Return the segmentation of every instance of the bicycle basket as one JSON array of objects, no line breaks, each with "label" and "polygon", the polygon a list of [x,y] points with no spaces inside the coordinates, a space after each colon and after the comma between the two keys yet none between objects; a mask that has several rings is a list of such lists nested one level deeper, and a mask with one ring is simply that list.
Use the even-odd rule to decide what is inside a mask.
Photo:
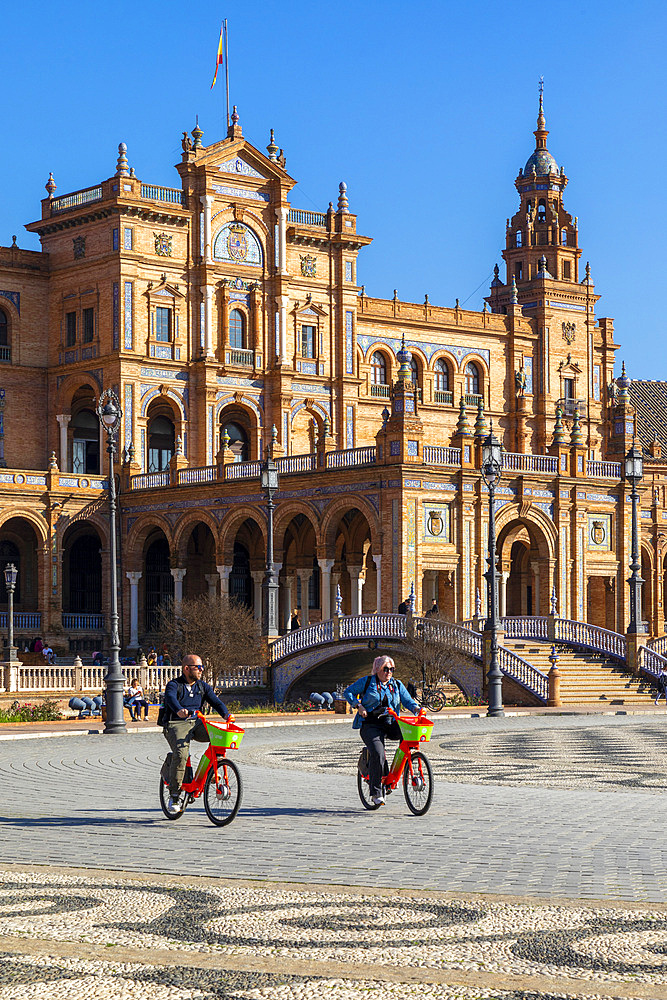
[{"label": "bicycle basket", "polygon": [[212,722],[207,719],[206,725],[211,745],[217,748],[234,749],[238,749],[241,743],[245,730],[232,723],[224,724],[219,724]]},{"label": "bicycle basket", "polygon": [[403,740],[411,742],[428,742],[430,741],[433,722],[424,716],[417,717],[399,717],[398,722],[401,732]]}]

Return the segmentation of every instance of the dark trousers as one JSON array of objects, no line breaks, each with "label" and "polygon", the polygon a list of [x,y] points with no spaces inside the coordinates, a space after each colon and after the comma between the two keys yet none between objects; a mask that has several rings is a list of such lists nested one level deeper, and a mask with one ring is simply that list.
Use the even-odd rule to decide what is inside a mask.
[{"label": "dark trousers", "polygon": [[190,741],[194,740],[198,742],[209,743],[208,732],[205,725],[200,719],[189,718],[184,720],[178,719],[171,722],[163,729],[164,735],[172,751],[172,756],[169,780],[169,790],[172,797],[178,795],[183,781],[188,758],[190,751]]},{"label": "dark trousers", "polygon": [[382,795],[382,777],[387,774],[389,770],[385,750],[385,738],[401,740],[400,728],[393,718],[389,723],[378,724],[374,721],[364,721],[361,726],[360,733],[362,739],[369,751],[369,789],[372,797],[378,797]]}]

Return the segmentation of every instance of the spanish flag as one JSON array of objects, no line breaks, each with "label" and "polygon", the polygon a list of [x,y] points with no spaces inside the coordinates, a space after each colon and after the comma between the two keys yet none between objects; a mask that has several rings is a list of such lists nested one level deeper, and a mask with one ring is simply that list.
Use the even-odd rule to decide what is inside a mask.
[{"label": "spanish flag", "polygon": [[221,28],[219,41],[216,58],[215,74],[210,88],[212,89],[216,82],[218,70],[219,67],[223,65],[223,37],[224,23]]}]

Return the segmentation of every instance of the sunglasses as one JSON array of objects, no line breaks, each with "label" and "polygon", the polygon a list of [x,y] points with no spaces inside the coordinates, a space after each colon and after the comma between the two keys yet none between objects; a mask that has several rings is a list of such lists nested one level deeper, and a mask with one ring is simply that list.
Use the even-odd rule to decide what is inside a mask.
[{"label": "sunglasses", "polygon": [[394,667],[385,666],[382,668],[382,672],[390,673],[394,671]]}]

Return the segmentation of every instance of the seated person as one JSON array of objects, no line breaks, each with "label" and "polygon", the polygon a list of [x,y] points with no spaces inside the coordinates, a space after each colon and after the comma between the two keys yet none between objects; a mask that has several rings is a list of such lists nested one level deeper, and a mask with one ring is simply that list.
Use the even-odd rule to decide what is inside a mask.
[{"label": "seated person", "polygon": [[143,689],[139,682],[138,678],[133,677],[124,698],[124,702],[130,710],[131,717],[136,720],[141,719],[141,712],[142,706],[144,711],[144,719],[148,719],[149,703],[145,697]]}]

